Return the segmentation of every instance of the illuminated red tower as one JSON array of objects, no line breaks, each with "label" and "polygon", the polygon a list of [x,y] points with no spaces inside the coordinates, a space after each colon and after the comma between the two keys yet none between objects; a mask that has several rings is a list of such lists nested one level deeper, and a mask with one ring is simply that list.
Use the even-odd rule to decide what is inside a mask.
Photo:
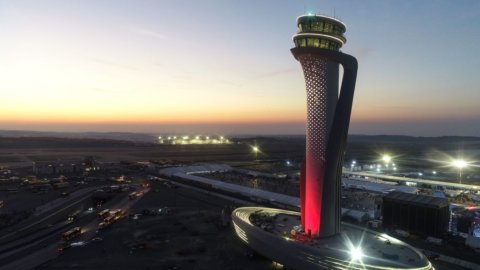
[{"label": "illuminated red tower", "polygon": [[[308,113],[306,135],[306,155],[302,165],[300,187],[301,213],[280,209],[261,207],[243,207],[235,209],[232,213],[232,222],[237,236],[254,251],[290,269],[371,269],[404,269],[433,270],[432,265],[421,252],[397,239],[357,226],[340,222],[341,210],[341,180],[343,160],[352,106],[357,70],[356,58],[338,51],[346,41],[343,35],[346,29],[342,22],[334,18],[316,15],[305,15],[297,18],[298,33],[293,37],[296,46],[291,50],[295,58],[300,62],[303,69],[306,84]],[[300,215],[304,232],[312,237],[309,241],[304,241],[303,234],[297,235],[298,229],[296,221]],[[343,76],[339,90],[339,72],[340,64],[343,68]],[[280,230],[268,230],[265,226],[274,228],[285,227]],[[269,195],[254,195],[265,199],[269,199]],[[285,235],[285,231],[291,230],[291,235]]]},{"label": "illuminated red tower", "polygon": [[[332,17],[308,14],[297,18],[298,33],[293,37],[296,46],[291,50],[295,58],[301,63],[305,78],[307,99],[306,153],[304,163],[302,167],[300,187],[302,225],[306,233],[314,237],[328,237],[339,233],[341,209],[340,200],[342,163],[350,119],[357,68],[356,58],[338,51],[347,40],[343,35],[346,30],[345,24]],[[339,67],[340,63],[344,71],[341,88],[339,93]]]}]

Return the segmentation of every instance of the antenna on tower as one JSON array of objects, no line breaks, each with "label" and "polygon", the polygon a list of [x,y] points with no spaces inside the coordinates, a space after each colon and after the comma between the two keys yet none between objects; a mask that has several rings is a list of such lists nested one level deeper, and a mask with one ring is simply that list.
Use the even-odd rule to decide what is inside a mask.
[{"label": "antenna on tower", "polygon": [[336,18],[335,12],[335,8],[333,8],[333,17]]}]

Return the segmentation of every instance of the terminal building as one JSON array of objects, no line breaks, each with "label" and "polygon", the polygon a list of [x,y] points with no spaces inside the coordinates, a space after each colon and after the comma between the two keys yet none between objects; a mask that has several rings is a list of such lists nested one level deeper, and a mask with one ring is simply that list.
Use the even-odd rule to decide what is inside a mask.
[{"label": "terminal building", "polygon": [[383,223],[383,227],[387,229],[400,229],[416,235],[422,236],[443,237],[448,231],[450,216],[450,212],[448,199],[435,197],[424,195],[407,194],[402,192],[394,191],[384,196],[382,209]]}]

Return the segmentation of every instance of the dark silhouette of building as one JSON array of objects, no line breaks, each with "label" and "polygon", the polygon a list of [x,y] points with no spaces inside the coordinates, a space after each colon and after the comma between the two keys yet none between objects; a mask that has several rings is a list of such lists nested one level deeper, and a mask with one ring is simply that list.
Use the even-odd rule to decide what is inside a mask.
[{"label": "dark silhouette of building", "polygon": [[[301,203],[301,218],[302,226],[309,235],[321,237],[328,237],[340,233],[341,204],[340,206],[341,172],[350,118],[357,71],[357,63],[356,58],[338,51],[347,40],[343,35],[346,30],[345,24],[335,18],[317,15],[304,15],[297,18],[298,33],[293,37],[296,47],[291,50],[295,58],[301,63],[304,73],[307,95],[306,153],[301,173],[300,191]],[[339,77],[339,65],[342,65],[344,72],[340,92],[338,87]]]},{"label": "dark silhouette of building", "polygon": [[450,215],[448,199],[422,195],[418,195],[399,192],[392,192],[383,197],[383,226],[387,229],[401,229],[420,236],[431,236],[440,237],[447,233]]}]

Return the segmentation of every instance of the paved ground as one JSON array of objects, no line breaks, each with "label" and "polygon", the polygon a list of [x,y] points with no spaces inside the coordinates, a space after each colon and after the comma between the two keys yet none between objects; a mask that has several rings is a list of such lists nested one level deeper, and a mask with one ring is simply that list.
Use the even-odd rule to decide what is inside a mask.
[{"label": "paved ground", "polygon": [[140,198],[127,215],[141,212],[146,209],[157,209],[167,207],[172,210],[170,215],[142,216],[137,221],[126,218],[114,224],[112,228],[99,234],[105,241],[97,243],[90,243],[83,247],[70,248],[61,255],[44,265],[43,269],[202,269],[271,269],[272,262],[261,258],[250,258],[246,256],[247,250],[240,240],[235,237],[231,226],[222,226],[222,209],[232,207],[230,202],[182,187],[177,189],[165,187],[160,184],[152,185],[152,191]]},{"label": "paved ground", "polygon": [[[90,242],[86,246],[67,249],[62,255],[57,255],[55,251],[58,244],[38,243],[38,251],[24,256],[15,269],[31,269],[29,262],[43,259],[47,262],[36,268],[44,269],[198,269],[274,269],[274,264],[270,261],[257,255],[250,257],[247,249],[235,235],[231,226],[222,227],[222,209],[229,209],[235,207],[232,203],[227,200],[214,197],[206,192],[199,192],[185,187],[175,188],[170,188],[158,183],[154,183],[150,192],[135,201],[126,218],[116,223],[108,230],[101,233],[102,242]],[[144,209],[157,210],[166,207],[172,210],[169,215],[143,216],[136,221],[128,219],[129,214],[142,213]],[[462,269],[449,264],[436,262],[435,269]],[[74,241],[91,239],[94,235],[94,222],[85,227],[90,227],[88,236]]]},{"label": "paved ground", "polygon": [[[155,184],[150,191],[134,205],[128,214],[140,213],[145,209],[154,209],[169,207],[172,212],[168,215],[144,216],[136,221],[126,218],[113,225],[111,229],[102,233],[103,242],[91,243],[83,247],[71,248],[61,255],[40,267],[39,269],[186,269],[275,269],[275,265],[270,261],[257,255],[247,256],[249,252],[243,244],[235,235],[231,226],[221,227],[222,208],[235,207],[228,201],[182,187],[176,189],[168,188]],[[464,269],[443,263],[435,263],[436,269]]]}]

